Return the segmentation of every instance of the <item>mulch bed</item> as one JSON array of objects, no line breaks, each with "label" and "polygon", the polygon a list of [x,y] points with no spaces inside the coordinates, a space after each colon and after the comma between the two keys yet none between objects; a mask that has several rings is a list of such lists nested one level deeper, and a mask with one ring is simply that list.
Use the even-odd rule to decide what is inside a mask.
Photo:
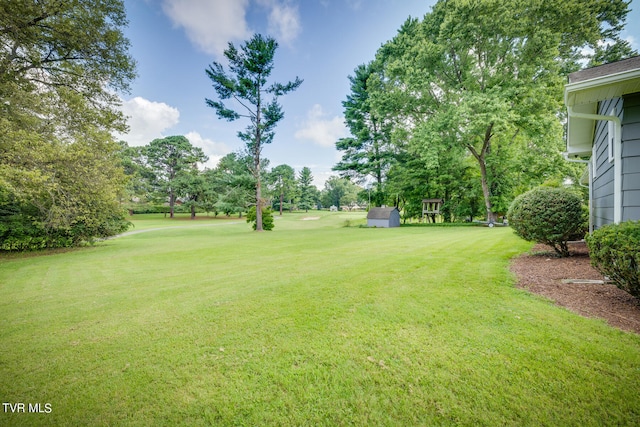
[{"label": "mulch bed", "polygon": [[557,304],[586,317],[602,318],[611,326],[640,334],[640,300],[611,284],[571,283],[562,283],[568,280],[604,280],[603,276],[591,266],[587,247],[584,242],[574,242],[570,244],[571,257],[564,258],[558,258],[552,248],[545,245],[536,245],[530,253],[524,254],[512,260],[511,270],[517,277],[517,286],[536,294],[542,295],[552,300]]}]

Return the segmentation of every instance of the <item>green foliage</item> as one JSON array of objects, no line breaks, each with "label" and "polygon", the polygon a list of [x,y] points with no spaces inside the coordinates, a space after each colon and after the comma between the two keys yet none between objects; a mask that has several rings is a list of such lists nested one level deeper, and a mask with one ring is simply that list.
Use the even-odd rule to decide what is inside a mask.
[{"label": "green foliage", "polygon": [[298,197],[299,191],[295,174],[295,170],[289,165],[284,164],[273,167],[267,177],[268,184],[273,198],[273,209],[277,208],[281,216],[285,206],[287,206],[290,211],[292,210]]},{"label": "green foliage", "polygon": [[640,297],[640,221],[629,221],[618,224],[611,224],[594,231],[586,237],[592,265],[604,275],[608,277],[620,288],[628,292],[636,297]]},{"label": "green foliage", "polygon": [[185,136],[171,136],[160,139],[156,139],[143,148],[142,152],[146,165],[153,175],[153,183],[163,198],[168,198],[169,204],[170,216],[173,217],[176,198],[182,196],[186,198],[192,203],[196,203],[197,199],[202,197],[204,190],[204,184],[196,166],[206,161],[207,157],[200,147],[194,147]]},{"label": "green foliage", "polygon": [[23,250],[77,245],[98,238],[108,237],[125,230],[129,225],[125,220],[123,207],[119,204],[118,199],[124,186],[125,178],[119,163],[118,154],[119,147],[106,134],[92,132],[72,142],[63,144],[56,140],[47,141],[36,134],[30,134],[27,138],[24,132],[11,132],[0,136],[0,145],[8,149],[0,164],[0,186],[4,195],[2,199],[3,210],[12,213],[0,217],[5,232],[3,249],[8,250]]},{"label": "green foliage", "polygon": [[323,206],[328,207],[333,205],[339,209],[355,204],[358,200],[359,187],[358,187],[347,179],[334,176],[331,176],[325,183],[325,188],[322,194],[322,202]]},{"label": "green foliage", "polygon": [[[514,196],[556,177],[562,180],[573,173],[559,155],[564,148],[560,121],[564,75],[580,67],[581,54],[591,48],[596,62],[601,57],[616,59],[634,54],[620,37],[629,5],[625,0],[569,0],[556,3],[455,0],[441,0],[421,19],[408,19],[394,38],[379,49],[373,62],[357,68],[345,107],[345,116],[353,137],[340,140],[335,146],[345,154],[335,169],[356,175],[384,166],[385,193],[398,195],[414,211],[421,197],[440,197],[446,200],[447,215],[476,215],[478,192],[484,201],[484,212],[490,221],[506,211]],[[467,159],[474,159],[476,174],[466,173]],[[390,134],[394,148],[388,151],[381,144]],[[380,153],[390,153],[393,160],[388,162]]]},{"label": "green foliage", "polygon": [[[250,156],[240,153],[234,153],[228,154],[222,158],[214,169],[205,171],[205,178],[210,187],[210,193],[209,198],[213,201],[213,205],[217,211],[222,212],[228,216],[234,213],[240,214],[250,206],[255,195],[256,181],[253,175],[250,171],[252,160]],[[261,175],[265,173],[264,169],[268,163],[265,158],[261,163],[263,168]]]},{"label": "green foliage", "polygon": [[124,211],[120,210],[108,212],[95,212],[95,217],[76,218],[63,226],[47,227],[37,206],[26,201],[20,202],[5,192],[0,198],[0,251],[26,251],[77,246],[89,243],[93,243],[95,238],[109,237],[126,231],[131,224],[125,220]]},{"label": "green foliage", "polygon": [[394,151],[391,141],[392,122],[390,118],[392,113],[386,108],[377,108],[373,101],[375,96],[383,90],[383,82],[382,68],[379,61],[373,61],[366,65],[360,65],[356,68],[353,76],[349,76],[351,92],[343,102],[345,121],[352,137],[342,138],[336,142],[336,149],[342,153],[342,159],[333,167],[333,171],[339,171],[341,177],[353,179],[358,183],[370,177],[374,180],[376,187],[372,200],[373,205],[378,206],[384,203],[383,183],[386,178],[386,173],[394,162]]},{"label": "green foliage", "polygon": [[[119,101],[116,91],[127,91],[131,80],[135,77],[135,62],[128,52],[129,42],[124,36],[122,30],[127,24],[125,8],[122,0],[106,0],[98,2],[92,0],[27,2],[16,0],[4,0],[0,5],[0,98],[3,106],[0,111],[16,118],[30,115],[39,110],[46,109],[50,119],[55,116],[55,125],[66,124],[62,127],[78,127],[99,123],[110,128],[125,129],[124,117],[116,107]],[[44,102],[22,102],[31,94],[35,94],[35,98],[44,97]],[[6,98],[13,98],[10,106],[5,104]],[[90,101],[79,107],[78,100]]]},{"label": "green foliage", "polygon": [[300,194],[298,207],[307,211],[317,205],[318,193],[319,193],[316,187],[312,184],[313,180],[313,176],[311,170],[307,167],[303,167],[299,174],[298,181],[298,185]]},{"label": "green foliage", "polygon": [[[274,220],[272,211],[269,207],[262,210],[262,230],[271,231],[274,227]],[[246,217],[246,223],[252,223],[253,230],[257,230],[257,221],[256,210],[255,205],[248,210]]]},{"label": "green foliage", "polygon": [[539,187],[517,197],[512,203],[508,212],[509,223],[516,234],[526,240],[546,244],[554,248],[557,254],[561,256],[569,256],[567,241],[582,238],[587,230],[586,219],[581,198],[572,192],[561,188]]},{"label": "green foliage", "polygon": [[135,64],[127,51],[129,44],[122,31],[126,21],[124,5],[121,0],[57,2],[51,1],[27,2],[8,0],[0,3],[0,179],[1,205],[0,226],[3,250],[19,250],[71,246],[116,234],[127,228],[123,210],[118,201],[124,195],[125,179],[122,170],[121,148],[113,140],[112,131],[124,132],[126,128],[124,117],[117,107],[120,101],[116,91],[127,90],[129,81],[135,76]]},{"label": "green foliage", "polygon": [[153,214],[157,213],[168,214],[168,207],[161,205],[144,204],[132,204],[130,210],[134,215],[143,214]]},{"label": "green foliage", "polygon": [[124,196],[128,202],[145,203],[153,201],[158,192],[157,183],[154,177],[154,173],[146,162],[144,155],[145,147],[135,146],[130,146],[124,141],[119,141],[120,149],[120,155],[122,166],[127,177],[125,192]]}]

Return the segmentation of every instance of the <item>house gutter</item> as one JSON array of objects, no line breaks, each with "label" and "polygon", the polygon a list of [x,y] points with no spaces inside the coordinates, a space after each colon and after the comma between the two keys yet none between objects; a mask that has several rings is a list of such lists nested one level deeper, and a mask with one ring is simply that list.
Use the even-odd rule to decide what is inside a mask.
[{"label": "house gutter", "polygon": [[593,114],[574,112],[572,106],[567,106],[569,116],[572,117],[593,120],[601,120],[613,122],[614,126],[614,195],[614,223],[617,224],[621,222],[622,218],[622,176],[621,135],[622,131],[621,126],[621,120],[617,116]]},{"label": "house gutter", "polygon": [[592,210],[593,188],[592,177],[592,162],[588,160],[579,159],[575,158],[570,158],[568,152],[564,152],[563,155],[565,160],[569,162],[577,163],[586,164],[588,169],[588,185],[586,185],[579,183],[579,185],[588,188],[588,220],[589,222],[588,227],[589,233],[592,233],[594,229],[593,215]]}]

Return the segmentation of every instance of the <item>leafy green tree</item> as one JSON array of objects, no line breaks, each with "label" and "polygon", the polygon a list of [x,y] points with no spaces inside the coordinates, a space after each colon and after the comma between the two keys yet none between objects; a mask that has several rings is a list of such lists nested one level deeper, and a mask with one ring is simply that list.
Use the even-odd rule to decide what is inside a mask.
[{"label": "leafy green tree", "polygon": [[[14,117],[24,114],[31,117],[36,110],[50,105],[46,113],[56,117],[58,124],[77,123],[78,115],[85,120],[77,126],[85,126],[87,122],[112,127],[124,125],[123,117],[115,107],[118,103],[116,91],[127,91],[131,80],[135,77],[135,63],[128,52],[129,42],[124,36],[122,30],[127,24],[125,9],[122,0],[106,0],[99,2],[92,0],[27,2],[16,0],[5,0],[0,5],[0,98],[12,97],[14,101],[29,94],[45,98],[45,102],[25,105],[21,103],[2,104],[3,113]],[[79,99],[89,100],[88,105],[82,105],[80,109],[72,103]]]},{"label": "leafy green tree", "polygon": [[12,212],[12,221],[21,223],[21,227],[10,227],[15,248],[25,249],[73,245],[118,233],[127,227],[120,203],[125,181],[118,152],[119,148],[111,136],[112,131],[126,130],[124,117],[118,110],[118,91],[126,91],[130,80],[135,76],[135,63],[128,53],[129,44],[122,32],[127,20],[121,0],[59,2],[55,1],[26,2],[7,0],[0,3],[0,182],[3,210]]},{"label": "leafy green tree", "polygon": [[142,147],[135,146],[131,147],[124,141],[119,141],[121,162],[127,181],[123,197],[129,210],[133,210],[137,205],[151,201],[154,192],[153,183],[153,173],[146,165]]},{"label": "leafy green tree", "polygon": [[423,150],[433,150],[433,146],[461,146],[477,161],[487,220],[494,220],[497,212],[504,210],[513,194],[517,161],[513,161],[513,153],[521,152],[539,144],[553,147],[546,152],[554,154],[551,162],[556,162],[563,147],[558,117],[561,108],[564,73],[575,70],[580,51],[587,46],[595,47],[604,40],[617,37],[629,6],[622,0],[603,2],[597,0],[571,0],[555,3],[532,1],[512,3],[495,0],[449,0],[438,2],[422,21],[408,20],[394,39],[382,47],[379,54],[384,60],[386,80],[397,95],[406,99],[403,105],[404,121],[412,132],[420,132]]},{"label": "leafy green tree", "polygon": [[[187,173],[192,170],[197,168],[198,163],[206,162],[207,158],[201,148],[193,146],[185,136],[170,136],[160,139],[155,139],[149,145],[144,147],[144,154],[148,165],[154,173],[154,179],[163,194],[169,198],[170,217],[174,218],[174,207],[177,195],[179,195],[177,178],[183,173]],[[182,189],[186,188],[183,184]]]},{"label": "leafy green tree", "polygon": [[297,197],[298,191],[295,174],[295,170],[290,165],[280,165],[273,168],[269,174],[268,179],[273,190],[273,194],[278,198],[279,214],[282,215],[285,200],[288,205],[290,210],[293,208],[294,199]]},{"label": "leafy green tree", "polygon": [[322,195],[322,201],[324,206],[335,206],[339,209],[355,204],[358,200],[358,195],[360,188],[347,179],[334,176],[331,176],[325,183],[325,188]]},{"label": "leafy green tree", "polygon": [[[10,217],[0,217],[0,221],[9,220],[20,227],[7,227],[7,233],[0,240],[10,240],[15,243],[2,249],[11,250],[21,250],[73,246],[99,238],[111,236],[127,229],[128,225],[124,218],[124,212],[118,201],[125,179],[117,157],[117,147],[107,134],[97,134],[93,140],[78,140],[69,144],[41,139],[33,133],[28,141],[30,150],[17,150],[3,154],[4,163],[0,169],[0,186],[5,196],[0,201],[4,206],[0,208],[11,212]],[[23,133],[19,133],[14,141],[21,145],[26,142]],[[16,134],[11,132],[2,136],[10,138]],[[10,161],[11,167],[6,166]]]},{"label": "leafy green tree", "polygon": [[206,202],[206,198],[211,194],[208,190],[207,183],[204,174],[195,167],[179,172],[175,178],[174,185],[176,193],[183,199],[185,204],[190,208],[190,217],[192,220],[196,218],[196,209],[199,207],[203,207]]},{"label": "leafy green tree", "polygon": [[307,212],[311,208],[316,204],[317,199],[318,195],[318,191],[316,187],[312,184],[313,180],[313,176],[311,170],[307,167],[303,167],[299,174],[298,181],[299,195],[300,193],[299,203],[299,207]]},{"label": "leafy green tree", "polygon": [[[222,158],[214,169],[206,172],[206,179],[216,198],[215,204],[216,210],[224,213],[228,216],[232,213],[236,212],[241,216],[243,211],[246,211],[251,204],[252,194],[255,190],[255,182],[254,177],[251,171],[252,164],[252,160],[250,156],[239,153],[230,153]],[[262,165],[264,175],[264,169],[268,162],[263,158]]]},{"label": "leafy green tree", "polygon": [[[284,113],[278,101],[278,97],[297,89],[303,81],[298,78],[285,84],[277,83],[267,84],[274,66],[274,55],[278,45],[275,39],[256,34],[248,41],[242,44],[239,51],[231,42],[224,53],[229,62],[230,75],[219,62],[213,62],[205,72],[211,80],[219,100],[206,99],[207,105],[214,108],[219,118],[233,121],[243,117],[249,119],[250,123],[243,132],[238,133],[239,138],[244,142],[253,159],[252,170],[255,180],[255,190],[257,226],[256,231],[262,231],[262,218],[261,155],[264,145],[273,142],[276,124],[284,117]],[[222,101],[235,100],[241,113],[229,107]]]}]

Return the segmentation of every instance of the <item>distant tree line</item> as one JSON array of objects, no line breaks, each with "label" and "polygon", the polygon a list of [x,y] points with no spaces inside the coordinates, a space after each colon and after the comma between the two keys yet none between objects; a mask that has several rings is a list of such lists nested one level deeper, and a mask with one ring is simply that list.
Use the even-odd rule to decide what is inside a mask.
[{"label": "distant tree line", "polygon": [[[214,168],[204,168],[203,164],[208,160],[200,148],[193,146],[185,136],[171,136],[151,141],[147,146],[129,147],[125,141],[120,141],[120,157],[127,179],[126,189],[121,198],[122,204],[131,212],[164,212],[172,218],[179,204],[180,211],[191,212],[191,218],[196,218],[198,212],[205,213],[241,216],[256,205],[255,192],[256,177],[252,170],[253,159],[250,153],[237,152],[226,154]],[[328,179],[322,192],[313,183],[314,178],[309,167],[304,167],[297,173],[292,166],[284,164],[269,169],[269,159],[262,159],[260,177],[265,186],[262,190],[263,206],[269,206],[276,212],[319,209],[333,206],[348,209],[358,206],[364,208],[366,203],[362,189],[346,179],[334,177]]]}]

